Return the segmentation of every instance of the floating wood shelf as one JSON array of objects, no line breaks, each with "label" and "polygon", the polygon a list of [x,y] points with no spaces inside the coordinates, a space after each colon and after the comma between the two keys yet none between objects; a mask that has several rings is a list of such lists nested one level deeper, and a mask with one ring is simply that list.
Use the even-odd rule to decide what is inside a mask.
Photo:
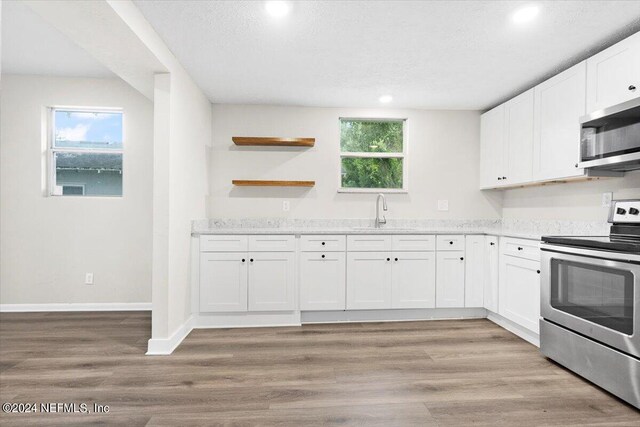
[{"label": "floating wood shelf", "polygon": [[232,137],[234,144],[240,146],[286,146],[309,147],[313,147],[315,144],[315,138],[289,138],[267,137]]},{"label": "floating wood shelf", "polygon": [[240,186],[269,186],[292,187],[311,187],[315,186],[315,181],[288,181],[280,180],[282,181],[264,180],[232,180],[233,185]]}]

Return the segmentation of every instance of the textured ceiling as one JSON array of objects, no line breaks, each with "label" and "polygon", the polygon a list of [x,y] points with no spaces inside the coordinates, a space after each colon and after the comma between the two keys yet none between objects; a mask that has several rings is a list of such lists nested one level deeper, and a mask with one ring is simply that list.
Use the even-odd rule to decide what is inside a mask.
[{"label": "textured ceiling", "polygon": [[17,1],[2,1],[2,73],[79,77],[111,77],[115,76],[108,69],[24,4]]},{"label": "textured ceiling", "polygon": [[539,18],[527,25],[517,26],[511,21],[511,14],[525,3],[509,1],[447,1],[429,2],[407,1],[335,1],[291,2],[291,13],[283,19],[273,19],[265,13],[263,1],[154,1],[138,0],[134,2],[198,84],[214,103],[250,103],[318,106],[378,106],[378,96],[385,94],[394,95],[390,107],[482,109],[492,106],[633,32],[640,30],[640,1],[541,1]]}]

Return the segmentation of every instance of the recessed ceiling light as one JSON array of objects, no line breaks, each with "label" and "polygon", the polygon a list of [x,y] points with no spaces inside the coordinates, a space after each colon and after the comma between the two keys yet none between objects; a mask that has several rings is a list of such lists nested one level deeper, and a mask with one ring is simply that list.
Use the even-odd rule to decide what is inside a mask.
[{"label": "recessed ceiling light", "polygon": [[535,5],[529,5],[523,7],[519,9],[514,13],[512,17],[513,21],[517,24],[523,24],[531,21],[538,15],[539,11],[539,7]]},{"label": "recessed ceiling light", "polygon": [[289,13],[290,9],[290,5],[285,1],[267,1],[265,4],[265,8],[268,14],[276,18],[280,18],[285,16]]},{"label": "recessed ceiling light", "polygon": [[392,97],[391,95],[384,95],[379,97],[379,102],[383,103],[387,103],[391,102],[393,98]]}]

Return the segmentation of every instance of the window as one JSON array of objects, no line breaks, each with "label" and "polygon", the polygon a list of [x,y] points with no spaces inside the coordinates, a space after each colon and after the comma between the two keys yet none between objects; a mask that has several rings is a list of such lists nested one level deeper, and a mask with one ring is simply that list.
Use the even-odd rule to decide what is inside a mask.
[{"label": "window", "polygon": [[51,128],[49,149],[51,194],[61,196],[123,196],[123,114],[120,110],[51,108]]},{"label": "window", "polygon": [[341,192],[401,192],[406,191],[406,168],[404,163],[406,150],[405,131],[405,119],[354,119],[340,118],[341,173]]}]

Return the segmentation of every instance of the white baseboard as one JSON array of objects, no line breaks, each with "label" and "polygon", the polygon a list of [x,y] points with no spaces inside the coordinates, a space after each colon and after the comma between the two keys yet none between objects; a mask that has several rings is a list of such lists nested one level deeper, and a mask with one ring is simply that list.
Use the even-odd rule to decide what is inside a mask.
[{"label": "white baseboard", "polygon": [[538,334],[509,320],[498,314],[488,311],[487,319],[491,321],[501,327],[509,331],[528,342],[536,346],[536,347],[540,347],[540,339]]},{"label": "white baseboard", "polygon": [[194,317],[190,316],[185,323],[182,324],[169,338],[163,339],[149,339],[148,344],[148,349],[145,355],[170,355],[187,336],[192,331],[194,324]]},{"label": "white baseboard", "polygon": [[153,308],[151,303],[50,303],[43,304],[0,304],[0,312],[69,312],[92,311],[149,311]]},{"label": "white baseboard", "polygon": [[283,312],[223,313],[214,313],[198,314],[194,324],[194,328],[237,328],[260,327],[301,326],[300,311],[287,311]]},{"label": "white baseboard", "polygon": [[422,320],[442,320],[461,319],[486,318],[488,312],[483,308],[432,308],[430,309],[402,309],[358,310],[336,311],[308,311],[302,312],[301,320],[302,324],[319,323],[367,322],[417,321]]}]

